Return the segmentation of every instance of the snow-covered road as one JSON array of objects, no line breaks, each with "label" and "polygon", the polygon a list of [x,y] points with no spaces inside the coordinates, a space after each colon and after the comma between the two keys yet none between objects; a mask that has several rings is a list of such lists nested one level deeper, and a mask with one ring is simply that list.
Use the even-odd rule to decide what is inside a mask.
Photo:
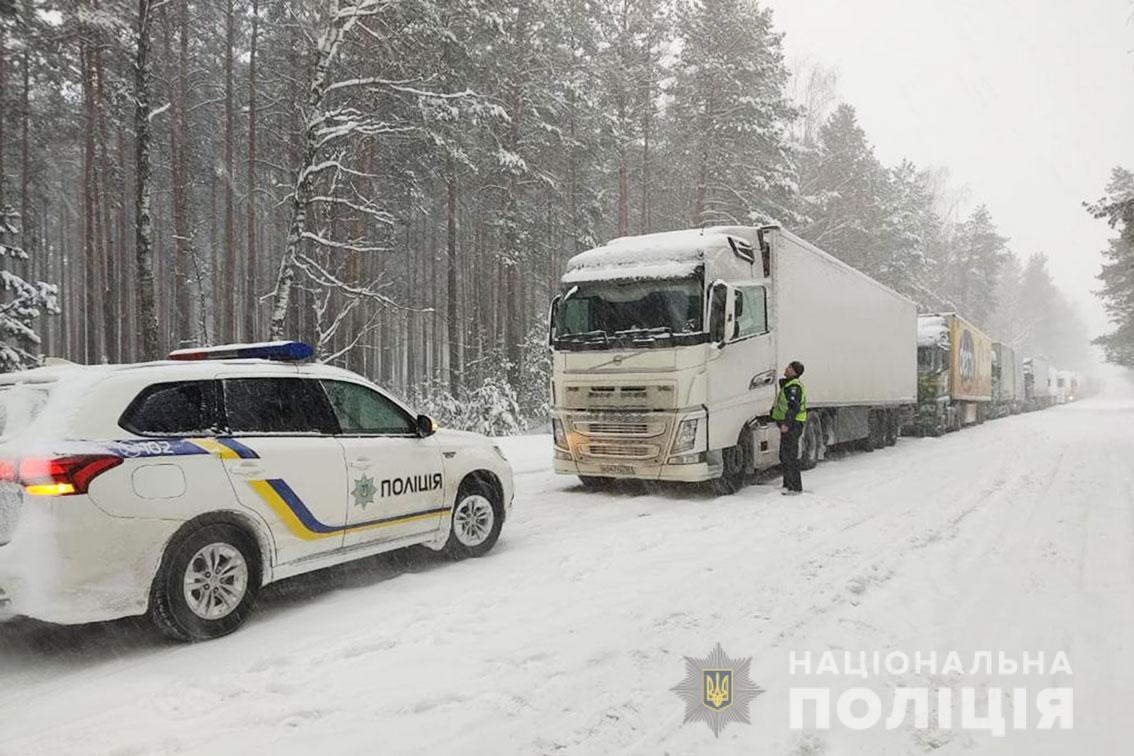
[{"label": "snow-covered road", "polygon": [[[1134,745],[1134,504],[1134,403],[1099,399],[993,422],[939,439],[903,439],[892,449],[845,455],[804,476],[807,496],[780,497],[772,481],[723,499],[675,488],[594,493],[548,471],[549,439],[530,437],[506,441],[517,475],[516,510],[497,549],[485,559],[457,563],[392,555],[295,579],[266,590],[254,620],[232,637],[193,646],[167,645],[137,621],[71,628],[16,621],[0,625],[0,754],[319,753],[638,753],[879,754],[934,753],[1121,754]],[[1067,653],[1074,674],[1031,677],[1028,686],[1069,685],[1075,689],[1075,729],[1010,731],[1000,739],[985,732],[914,728],[909,718],[897,729],[793,731],[788,728],[788,688],[809,683],[789,673],[789,653],[839,651],[961,652],[967,660],[977,651]],[[751,704],[751,725],[730,725],[717,740],[702,723],[682,724],[684,705],[671,689],[684,675],[683,656],[705,656],[718,641],[732,657],[752,657],[751,677],[766,691]],[[934,677],[912,673],[838,683],[844,687],[1000,685],[995,677]]]}]

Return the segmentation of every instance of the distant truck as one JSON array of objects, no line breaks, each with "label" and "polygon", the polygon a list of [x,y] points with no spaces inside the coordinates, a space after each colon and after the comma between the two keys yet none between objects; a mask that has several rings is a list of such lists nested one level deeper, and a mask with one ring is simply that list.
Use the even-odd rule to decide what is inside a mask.
[{"label": "distant truck", "polygon": [[1080,379],[1077,372],[1065,370],[1055,370],[1054,375],[1055,387],[1054,392],[1056,404],[1061,404],[1072,402],[1079,398],[1079,389]]},{"label": "distant truck", "polygon": [[992,368],[993,356],[992,339],[956,313],[940,313],[918,316],[918,403],[912,431],[918,435],[939,435],[945,432],[957,430],[966,425],[983,422],[986,418],[992,397]]},{"label": "distant truck", "polygon": [[1008,345],[994,341],[992,356],[992,397],[989,416],[997,418],[1019,413],[1022,409],[1025,398],[1023,358]]},{"label": "distant truck", "polygon": [[1054,402],[1053,387],[1051,377],[1052,369],[1046,357],[1036,355],[1024,358],[1025,390],[1025,397],[1024,410],[1029,411],[1040,410],[1051,406]]},{"label": "distant truck", "polygon": [[737,490],[751,472],[778,464],[780,433],[769,417],[783,368],[791,359],[804,362],[808,415],[800,446],[803,467],[813,467],[832,446],[852,443],[872,449],[894,443],[916,399],[916,307],[910,300],[778,226],[718,227],[621,238],[571,258],[550,314],[550,341],[553,353],[551,396],[555,472],[578,476],[586,486],[600,486],[618,477],[692,482],[711,481],[722,493]]}]

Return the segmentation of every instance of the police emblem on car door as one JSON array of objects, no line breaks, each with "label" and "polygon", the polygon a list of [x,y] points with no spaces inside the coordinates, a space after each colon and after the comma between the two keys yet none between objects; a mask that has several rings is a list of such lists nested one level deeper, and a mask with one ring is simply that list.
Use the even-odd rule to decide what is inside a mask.
[{"label": "police emblem on car door", "polygon": [[392,399],[366,385],[345,381],[323,380],[324,388],[338,419],[341,431],[339,438],[346,458],[349,481],[346,546],[411,537],[437,530],[447,509],[441,451],[435,439],[420,437],[414,417]]}]

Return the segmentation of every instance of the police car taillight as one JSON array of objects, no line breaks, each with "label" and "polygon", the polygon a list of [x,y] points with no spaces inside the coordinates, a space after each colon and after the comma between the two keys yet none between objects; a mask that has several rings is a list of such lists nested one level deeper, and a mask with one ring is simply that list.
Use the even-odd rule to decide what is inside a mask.
[{"label": "police car taillight", "polygon": [[113,455],[72,455],[59,457],[33,457],[20,460],[18,471],[19,482],[24,486],[25,492],[31,495],[60,496],[86,493],[92,481],[101,474],[121,464],[124,459]]},{"label": "police car taillight", "polygon": [[213,347],[193,348],[177,350],[170,353],[167,359],[179,361],[257,359],[296,362],[310,359],[315,351],[310,345],[296,341],[280,341],[255,344],[222,345]]}]

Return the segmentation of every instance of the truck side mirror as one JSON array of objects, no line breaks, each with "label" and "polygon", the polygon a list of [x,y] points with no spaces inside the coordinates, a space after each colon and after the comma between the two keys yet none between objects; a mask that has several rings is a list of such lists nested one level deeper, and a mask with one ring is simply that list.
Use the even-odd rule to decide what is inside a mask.
[{"label": "truck side mirror", "polygon": [[551,302],[549,311],[548,326],[547,344],[550,348],[554,342],[555,336],[558,330],[558,322],[559,306],[561,302],[561,296],[556,295]]},{"label": "truck side mirror", "polygon": [[731,324],[735,322],[733,299],[731,295],[731,287],[722,282],[717,282],[712,285],[710,299],[710,325],[709,329],[710,341],[722,347],[726,344],[727,335],[730,331]]},{"label": "truck side mirror", "polygon": [[731,331],[733,340],[740,336],[740,319],[743,315],[744,307],[744,298],[741,291],[733,288],[731,300],[733,305],[733,315],[731,319],[732,325]]}]

